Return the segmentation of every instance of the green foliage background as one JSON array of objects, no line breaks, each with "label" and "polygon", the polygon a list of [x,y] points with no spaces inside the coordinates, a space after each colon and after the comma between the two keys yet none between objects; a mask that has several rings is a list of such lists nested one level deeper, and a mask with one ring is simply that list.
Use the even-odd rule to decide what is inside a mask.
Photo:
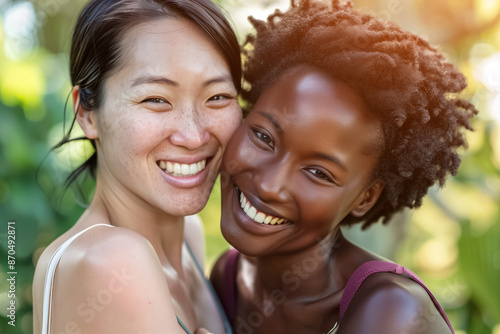
[{"label": "green foliage background", "polygon": [[[482,112],[474,122],[475,132],[469,136],[470,148],[464,155],[459,175],[449,181],[444,190],[433,189],[422,208],[412,213],[404,213],[387,227],[378,226],[365,232],[355,230],[345,231],[355,241],[409,267],[421,276],[445,307],[458,333],[500,333],[500,109],[500,55],[491,70],[481,77],[478,72],[487,60],[500,53],[500,3],[489,0],[357,0],[356,5],[398,22],[409,29],[429,36],[430,40],[439,44],[468,77],[470,86],[466,93]],[[77,144],[69,146],[57,154],[48,154],[51,146],[61,138],[71,116],[71,110],[67,111],[66,122],[63,113],[69,92],[68,53],[72,27],[85,0],[33,0],[29,2],[0,0],[0,333],[32,333],[31,284],[36,261],[45,247],[73,224],[84,210],[81,205],[91,196],[92,182],[86,182],[82,195],[76,191],[60,192],[64,178],[89,152],[89,146]],[[286,9],[286,1],[258,1],[220,0],[242,35],[250,30],[242,19],[251,13],[262,18],[273,11],[276,4]],[[205,222],[207,246],[207,263],[212,263],[218,254],[228,246],[219,233],[219,192],[217,184],[209,203],[201,214]],[[7,226],[8,221],[16,222],[16,294],[17,300],[16,327],[9,326],[6,316],[8,303]],[[30,20],[28,11],[11,22],[12,9],[30,5],[36,20]]]}]

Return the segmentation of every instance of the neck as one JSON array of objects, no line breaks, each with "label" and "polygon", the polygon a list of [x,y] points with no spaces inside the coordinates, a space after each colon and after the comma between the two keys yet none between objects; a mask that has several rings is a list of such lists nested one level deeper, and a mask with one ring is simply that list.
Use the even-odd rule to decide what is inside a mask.
[{"label": "neck", "polygon": [[340,240],[342,239],[340,229],[336,229],[318,243],[308,248],[296,253],[284,255],[276,255],[260,257],[255,259],[256,275],[256,294],[268,299],[277,293],[284,295],[289,300],[305,297],[310,298],[318,297],[330,293],[332,288],[335,288],[336,284],[332,285],[332,278],[334,271],[335,250],[339,245]]},{"label": "neck", "polygon": [[146,238],[154,248],[162,264],[171,266],[177,271],[179,275],[182,275],[182,245],[184,237],[184,216],[172,216],[152,206],[141,198],[125,189],[110,186],[104,181],[100,179],[98,174],[95,194],[91,204],[85,214],[94,216],[93,222],[106,222],[114,226],[126,228],[135,232]]}]

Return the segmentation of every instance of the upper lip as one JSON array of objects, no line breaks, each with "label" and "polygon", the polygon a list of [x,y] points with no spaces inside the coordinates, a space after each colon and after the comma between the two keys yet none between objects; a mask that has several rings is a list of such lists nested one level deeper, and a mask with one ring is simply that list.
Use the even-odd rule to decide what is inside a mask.
[{"label": "upper lip", "polygon": [[156,161],[162,161],[174,163],[185,164],[191,164],[199,162],[203,160],[208,160],[214,157],[214,155],[208,156],[209,155],[206,155],[202,156],[188,156],[172,158],[159,159]]},{"label": "upper lip", "polygon": [[[287,216],[282,214],[266,205],[259,199],[255,196],[246,192],[241,190],[241,188],[237,186],[237,188],[238,192],[242,192],[247,199],[250,203],[253,206],[260,212],[264,213],[264,214],[273,216],[277,218],[283,218],[287,221],[290,222],[291,220],[287,218]],[[238,197],[238,204],[239,202],[239,195]]]}]

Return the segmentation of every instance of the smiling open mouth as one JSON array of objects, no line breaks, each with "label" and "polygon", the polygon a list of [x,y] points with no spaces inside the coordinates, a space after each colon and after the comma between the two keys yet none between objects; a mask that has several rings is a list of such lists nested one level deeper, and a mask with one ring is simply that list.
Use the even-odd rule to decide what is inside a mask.
[{"label": "smiling open mouth", "polygon": [[241,191],[239,191],[240,197],[240,205],[246,215],[254,221],[261,224],[274,225],[280,225],[289,221],[285,219],[266,214],[257,210],[248,200]]},{"label": "smiling open mouth", "polygon": [[187,177],[195,175],[203,171],[206,168],[207,158],[196,163],[190,164],[183,164],[166,161],[162,160],[158,162],[158,166],[167,173],[172,175],[176,177]]}]

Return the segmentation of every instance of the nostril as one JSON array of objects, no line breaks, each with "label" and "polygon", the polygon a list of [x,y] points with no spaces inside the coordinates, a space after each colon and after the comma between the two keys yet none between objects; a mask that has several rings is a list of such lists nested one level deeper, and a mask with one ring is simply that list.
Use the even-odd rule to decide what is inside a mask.
[{"label": "nostril", "polygon": [[210,135],[206,129],[199,129],[194,126],[190,128],[186,129],[178,129],[170,136],[170,140],[174,145],[181,146],[185,147],[189,149],[195,149],[203,146],[207,144],[210,140]]},{"label": "nostril", "polygon": [[261,200],[266,201],[276,201],[281,202],[286,201],[288,197],[285,184],[276,179],[272,180],[273,179],[265,181],[258,182],[257,189],[257,194]]}]

